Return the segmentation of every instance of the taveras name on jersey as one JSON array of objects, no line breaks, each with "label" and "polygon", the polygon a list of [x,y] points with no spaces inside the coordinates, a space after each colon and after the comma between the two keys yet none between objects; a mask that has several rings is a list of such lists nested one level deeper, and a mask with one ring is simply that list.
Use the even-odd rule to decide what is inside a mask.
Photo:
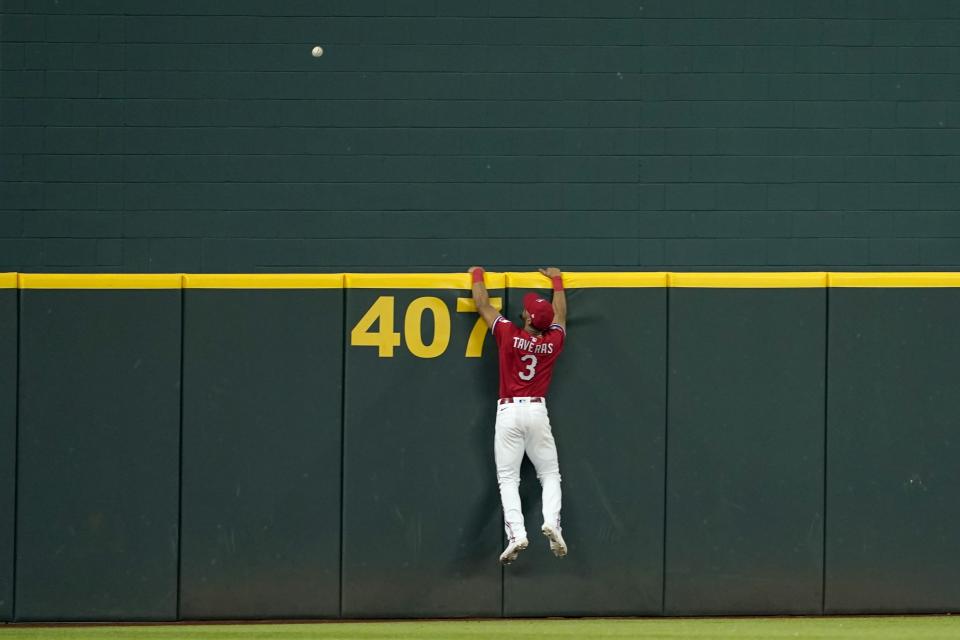
[{"label": "taveras name on jersey", "polygon": [[529,352],[542,354],[547,353],[553,353],[555,344],[538,342],[537,338],[531,336],[532,339],[527,339],[517,336],[513,336],[513,348],[521,350],[525,350]]},{"label": "taveras name on jersey", "polygon": [[552,324],[540,337],[531,335],[502,316],[497,316],[492,329],[498,348],[500,379],[500,398],[519,397],[546,397],[551,380],[553,368],[556,360],[563,348],[566,332],[560,324]]}]

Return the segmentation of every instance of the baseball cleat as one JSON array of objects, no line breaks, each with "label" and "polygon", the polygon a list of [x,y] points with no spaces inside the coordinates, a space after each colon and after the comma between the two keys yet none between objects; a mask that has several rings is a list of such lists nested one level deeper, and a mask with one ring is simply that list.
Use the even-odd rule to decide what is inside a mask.
[{"label": "baseball cleat", "polygon": [[553,527],[545,523],[542,527],[542,532],[549,541],[551,551],[556,557],[561,558],[567,555],[568,548],[563,538],[559,527]]},{"label": "baseball cleat", "polygon": [[509,565],[518,557],[519,553],[528,547],[528,540],[524,537],[510,542],[506,548],[500,556],[499,560],[502,565]]}]

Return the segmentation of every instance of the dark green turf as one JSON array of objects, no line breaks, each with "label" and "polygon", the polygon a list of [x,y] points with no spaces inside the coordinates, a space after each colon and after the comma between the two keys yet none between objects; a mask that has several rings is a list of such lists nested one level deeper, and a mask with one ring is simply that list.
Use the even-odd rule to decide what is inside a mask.
[{"label": "dark green turf", "polygon": [[35,627],[0,626],[0,637],[4,640],[73,640],[104,639],[158,640],[165,639],[240,640],[382,640],[431,639],[444,640],[501,638],[512,640],[540,640],[602,638],[691,639],[735,638],[739,640],[761,640],[773,638],[794,638],[824,640],[868,639],[873,640],[954,640],[960,637],[960,617],[875,617],[675,619],[492,620],[488,621],[436,621],[282,624],[212,625]]}]

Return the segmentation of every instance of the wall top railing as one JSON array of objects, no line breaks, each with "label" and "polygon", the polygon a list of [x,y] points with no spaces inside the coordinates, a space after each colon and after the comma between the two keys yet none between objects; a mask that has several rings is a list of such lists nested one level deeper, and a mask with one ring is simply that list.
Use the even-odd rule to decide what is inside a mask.
[{"label": "wall top railing", "polygon": [[[228,274],[172,274],[112,273],[106,274],[0,273],[0,289],[156,289],[338,289],[342,288],[407,289],[471,289],[471,280],[467,273],[444,273]],[[886,288],[960,288],[960,272],[705,272],[568,272],[563,274],[566,288]],[[489,288],[550,288],[550,280],[538,272],[486,272],[486,283]]]}]

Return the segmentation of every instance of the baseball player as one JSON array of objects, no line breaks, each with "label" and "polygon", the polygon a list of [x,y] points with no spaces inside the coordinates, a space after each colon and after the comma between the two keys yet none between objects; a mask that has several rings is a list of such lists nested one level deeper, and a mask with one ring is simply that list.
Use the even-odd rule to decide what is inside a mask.
[{"label": "baseball player", "polygon": [[472,292],[478,311],[491,329],[498,347],[500,380],[494,443],[495,459],[508,545],[500,556],[500,564],[509,565],[529,545],[519,495],[520,467],[525,452],[534,465],[542,487],[543,533],[549,541],[551,550],[556,557],[567,555],[567,546],[562,536],[560,526],[561,490],[557,451],[547,412],[546,397],[555,361],[563,349],[565,339],[566,304],[561,271],[556,268],[540,269],[541,273],[552,279],[554,293],[552,303],[535,293],[527,293],[523,300],[522,327],[518,327],[498,313],[490,304],[484,281],[484,268],[472,267]]}]

